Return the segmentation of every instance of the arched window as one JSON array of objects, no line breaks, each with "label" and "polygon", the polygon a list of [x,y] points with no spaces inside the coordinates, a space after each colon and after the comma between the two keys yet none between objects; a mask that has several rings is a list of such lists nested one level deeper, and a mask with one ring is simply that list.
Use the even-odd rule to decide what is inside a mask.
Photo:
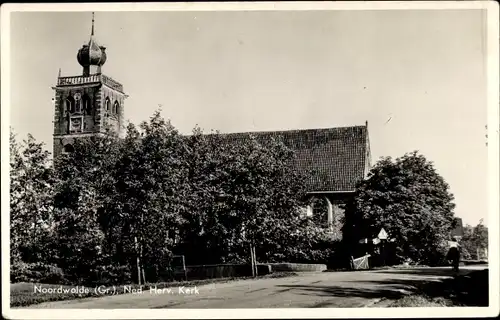
[{"label": "arched window", "polygon": [[74,152],[74,147],[70,144],[68,144],[64,146],[63,149],[63,153],[70,153]]},{"label": "arched window", "polygon": [[113,108],[113,112],[114,114],[118,114],[119,110],[119,105],[118,101],[115,101]]},{"label": "arched window", "polygon": [[324,228],[328,227],[329,220],[328,216],[329,208],[329,199],[322,197],[313,197],[309,203],[310,207],[310,216],[317,226]]},{"label": "arched window", "polygon": [[111,107],[111,104],[109,98],[106,98],[105,101],[105,108],[106,112],[110,112],[111,110],[110,111]]},{"label": "arched window", "polygon": [[83,105],[84,113],[87,115],[91,115],[92,111],[91,102],[90,97],[89,99],[88,95],[84,95],[83,98]]},{"label": "arched window", "polygon": [[76,100],[75,103],[75,112],[77,113],[81,113],[82,111],[82,101],[80,100]]},{"label": "arched window", "polygon": [[75,106],[74,99],[72,97],[68,97],[65,102],[65,107],[66,111],[70,111],[68,112],[73,113],[75,112]]}]

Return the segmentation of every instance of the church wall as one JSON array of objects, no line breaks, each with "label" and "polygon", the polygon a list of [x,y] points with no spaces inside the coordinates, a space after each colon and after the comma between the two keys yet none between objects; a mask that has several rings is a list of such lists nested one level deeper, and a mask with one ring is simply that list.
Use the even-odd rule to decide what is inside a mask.
[{"label": "church wall", "polygon": [[[110,124],[113,129],[117,132],[121,132],[123,129],[124,102],[125,98],[124,94],[116,90],[110,88],[106,86],[103,86],[101,92],[100,98],[102,102],[100,105],[102,109],[100,113],[102,116],[102,120],[101,122],[103,126],[105,121]],[[113,107],[116,101],[119,106],[117,113],[113,112]],[[106,99],[109,99],[110,103],[110,110],[106,110]]]},{"label": "church wall", "polygon": [[60,135],[69,134],[68,130],[69,126],[68,109],[67,111],[65,102],[68,97],[73,97],[76,93],[80,93],[82,96],[87,95],[90,100],[91,109],[89,114],[85,113],[83,115],[84,126],[83,133],[88,132],[100,132],[100,125],[99,120],[100,116],[98,110],[100,102],[100,87],[86,87],[84,88],[57,88],[55,94],[56,108],[55,106],[54,129],[54,135]]}]

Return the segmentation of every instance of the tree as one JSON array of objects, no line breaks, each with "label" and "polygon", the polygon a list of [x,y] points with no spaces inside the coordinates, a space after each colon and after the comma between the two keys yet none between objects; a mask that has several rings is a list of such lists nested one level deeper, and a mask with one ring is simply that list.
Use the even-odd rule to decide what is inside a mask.
[{"label": "tree", "polygon": [[57,179],[55,186],[54,204],[55,210],[55,225],[58,253],[56,258],[59,265],[74,279],[81,278],[86,281],[91,279],[98,271],[100,267],[111,263],[115,241],[113,237],[114,226],[111,222],[111,213],[115,203],[115,192],[114,167],[120,151],[120,139],[109,131],[108,134],[78,139],[73,144],[74,150],[69,154],[64,154],[55,160]]},{"label": "tree", "polygon": [[194,128],[192,135],[185,138],[184,160],[189,183],[185,201],[185,209],[182,214],[185,222],[180,231],[182,238],[178,250],[186,254],[188,259],[192,263],[213,263],[226,262],[234,251],[236,243],[235,238],[241,232],[239,228],[241,216],[232,210],[230,202],[232,185],[229,170],[236,162],[236,152],[231,151],[231,146],[224,143],[218,135],[205,136],[200,128]]},{"label": "tree", "polygon": [[488,228],[484,225],[482,220],[474,227],[467,225],[464,228],[464,234],[460,242],[462,249],[462,259],[471,259],[478,260],[482,259],[487,258],[484,253],[488,246]]},{"label": "tree", "polygon": [[16,137],[11,127],[10,136],[10,212],[11,216],[10,229],[11,234],[10,241],[11,246],[10,251],[12,263],[19,261],[21,259],[20,254],[20,246],[23,242],[22,234],[24,226],[23,221],[21,217],[22,205],[19,200],[21,197],[22,187],[20,184],[20,175],[22,174],[23,160],[18,149],[20,148],[16,140]]},{"label": "tree", "polygon": [[163,269],[167,267],[172,254],[173,245],[178,231],[183,223],[182,214],[187,209],[186,196],[187,173],[183,159],[185,151],[184,139],[172,125],[161,117],[160,113],[156,112],[151,118],[149,122],[143,122],[140,127],[141,133],[133,126],[129,126],[121,156],[117,164],[116,176],[117,184],[117,192],[120,214],[126,232],[137,244],[134,254],[139,260],[140,268],[144,270],[145,266],[153,270]]},{"label": "tree", "polygon": [[[238,187],[248,190],[239,203],[242,211],[246,207],[245,228],[248,240],[256,247],[256,254],[260,259],[265,261],[273,258],[273,256],[280,253],[286,255],[288,251],[289,235],[308,229],[299,214],[300,208],[305,206],[305,185],[306,177],[295,169],[293,162],[295,154],[278,138],[266,141],[252,139],[248,142],[251,149],[250,155],[243,157],[247,169],[244,173],[246,182],[234,187],[237,191]],[[304,248],[298,242],[296,248]],[[311,236],[311,240],[316,238]]]},{"label": "tree", "polygon": [[190,209],[186,213],[183,233],[185,242],[179,251],[187,254],[189,263],[246,262],[250,256],[250,246],[255,246],[255,253],[260,261],[274,261],[280,257],[290,257],[290,235],[305,226],[299,216],[299,208],[304,205],[305,185],[306,178],[297,172],[293,166],[294,152],[285,146],[280,139],[265,141],[253,135],[241,135],[230,137],[215,133],[206,136],[199,128],[195,128],[193,134],[188,137],[186,161],[188,165],[190,188],[189,197]]},{"label": "tree", "polygon": [[354,198],[346,207],[345,221],[343,232],[347,247],[354,248],[361,238],[375,238],[382,227],[395,239],[397,260],[402,261],[408,258],[418,263],[436,264],[442,259],[446,249],[442,244],[449,239],[453,223],[454,208],[453,197],[446,182],[436,171],[432,163],[416,152],[412,152],[394,160],[389,157],[381,159],[371,170],[367,179],[358,184]]},{"label": "tree", "polygon": [[52,231],[52,207],[53,185],[53,173],[50,163],[48,151],[43,149],[43,143],[37,142],[33,136],[29,134],[27,140],[24,140],[22,145],[18,145],[15,138],[15,134],[11,130],[10,139],[10,171],[11,181],[10,185],[11,241],[11,250],[14,261],[21,259],[27,262],[44,261],[51,255],[46,246],[46,242]]}]

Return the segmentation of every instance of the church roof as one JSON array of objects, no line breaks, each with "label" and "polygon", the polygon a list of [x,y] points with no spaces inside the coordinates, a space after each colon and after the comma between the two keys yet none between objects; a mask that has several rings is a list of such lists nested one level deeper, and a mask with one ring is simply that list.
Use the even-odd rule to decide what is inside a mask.
[{"label": "church roof", "polygon": [[245,139],[254,134],[257,140],[267,140],[273,137],[282,139],[283,143],[294,151],[296,156],[294,163],[295,167],[310,177],[307,182],[308,188],[311,192],[318,192],[323,191],[330,192],[353,191],[358,181],[364,179],[366,166],[369,165],[370,155],[367,126],[345,127],[281,131],[234,133],[221,134],[222,138],[229,143],[234,143],[241,139]]}]

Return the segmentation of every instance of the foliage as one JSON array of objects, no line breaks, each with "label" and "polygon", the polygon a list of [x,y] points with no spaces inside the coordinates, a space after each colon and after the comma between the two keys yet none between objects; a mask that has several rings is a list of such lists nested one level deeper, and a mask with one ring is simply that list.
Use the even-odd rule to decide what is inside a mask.
[{"label": "foliage", "polygon": [[[173,237],[183,221],[181,215],[186,209],[186,175],[183,160],[183,139],[175,128],[157,113],[148,122],[141,123],[142,136],[133,125],[129,126],[121,153],[116,164],[116,198],[113,216],[119,217],[122,230],[122,242],[128,246],[122,249],[133,256],[140,256],[144,265],[156,266],[160,269],[166,268],[172,254]],[[137,246],[133,243],[137,239]]]},{"label": "foliage", "polygon": [[[121,139],[110,130],[103,134],[73,141],[73,152],[62,155],[54,160],[55,172],[46,165],[47,152],[43,152],[40,145],[30,139],[22,159],[13,138],[11,164],[15,199],[21,198],[16,193],[27,180],[37,192],[23,192],[24,202],[13,202],[13,208],[31,219],[41,216],[46,220],[50,216],[50,237],[37,235],[44,247],[40,252],[51,252],[48,257],[38,257],[34,260],[56,264],[64,270],[66,278],[75,283],[115,283],[137,278],[138,264],[146,273],[146,280],[159,280],[162,274],[167,274],[174,254],[186,255],[186,264],[207,264],[249,261],[249,245],[256,246],[257,261],[326,262],[332,254],[332,237],[309,218],[300,217],[300,207],[304,206],[306,179],[293,168],[294,153],[278,138],[266,142],[254,135],[242,136],[236,142],[218,133],[204,134],[200,128],[195,128],[190,136],[183,136],[157,112],[146,122],[137,127],[129,124],[125,138]],[[20,233],[30,229],[20,225],[16,232]],[[41,226],[33,226],[33,232],[41,232]],[[26,239],[27,235],[20,235],[13,239]],[[26,168],[30,168],[30,175],[26,176]]]},{"label": "foliage", "polygon": [[61,268],[53,265],[48,265],[41,262],[37,263],[32,263],[16,262],[12,264],[10,272],[12,282],[31,282],[42,283],[61,284],[66,282],[64,274]]},{"label": "foliage", "polygon": [[329,264],[333,254],[335,253],[338,243],[334,236],[325,229],[318,226],[315,220],[308,218],[296,218],[294,222],[291,218],[290,225],[293,225],[294,230],[284,222],[278,224],[267,233],[267,239],[264,240],[263,244],[269,251],[261,253],[261,257],[262,261],[271,262],[282,262],[284,261],[298,263],[320,263]]},{"label": "foliage", "polygon": [[20,146],[16,141],[15,135],[11,130],[10,137],[10,177],[10,207],[11,257],[14,263],[21,259],[30,262],[47,259],[52,255],[47,246],[47,239],[51,239],[52,227],[53,172],[50,164],[48,151],[43,150],[43,143],[37,142],[33,136],[29,135]]},{"label": "foliage", "polygon": [[106,264],[109,259],[111,240],[109,236],[113,228],[105,228],[108,216],[106,208],[113,207],[114,186],[113,173],[115,158],[118,153],[120,143],[116,136],[110,135],[104,135],[75,140],[73,153],[61,155],[55,162],[57,175],[57,181],[54,187],[55,191],[54,202],[55,210],[54,215],[56,236],[55,240],[58,253],[55,258],[59,266],[63,268],[71,280],[80,281],[101,264]]},{"label": "foliage", "polygon": [[450,233],[453,226],[453,195],[449,193],[449,186],[436,171],[432,163],[416,152],[412,152],[396,159],[386,158],[381,159],[371,170],[367,179],[359,183],[354,199],[346,206],[345,223],[343,229],[346,245],[354,247],[361,238],[375,238],[381,228],[385,229],[391,237],[395,238],[397,264],[407,259],[424,264],[436,264],[444,257],[440,249],[441,244],[450,238]]},{"label": "foliage", "polygon": [[267,261],[273,250],[286,250],[285,237],[297,228],[298,209],[304,194],[303,178],[290,167],[294,154],[280,140],[260,141],[255,136],[249,135],[231,143],[219,134],[204,135],[198,127],[186,141],[188,173],[190,183],[189,190],[186,194],[190,205],[184,216],[186,221],[182,231],[186,241],[180,248],[192,262],[197,255],[190,253],[197,250],[204,263],[247,262],[250,243],[257,244],[257,259]]},{"label": "foliage", "polygon": [[111,265],[103,265],[94,270],[95,272],[93,279],[96,284],[103,285],[115,285],[131,283],[133,282],[131,269],[128,265],[124,265],[118,266],[113,264]]},{"label": "foliage", "polygon": [[467,225],[464,228],[464,234],[460,242],[462,259],[471,259],[475,260],[488,259],[484,254],[484,250],[488,248],[488,228],[484,225],[482,220],[474,227]]}]

